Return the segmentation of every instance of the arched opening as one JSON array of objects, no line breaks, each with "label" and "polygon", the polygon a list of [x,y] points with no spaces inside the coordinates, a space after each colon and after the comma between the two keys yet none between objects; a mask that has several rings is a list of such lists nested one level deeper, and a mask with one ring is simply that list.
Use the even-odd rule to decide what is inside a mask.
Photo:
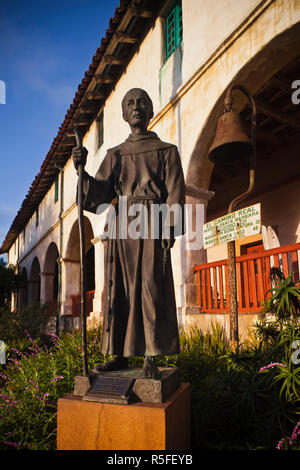
[{"label": "arched opening", "polygon": [[[64,296],[66,306],[69,306],[73,317],[80,317],[80,252],[79,229],[78,220],[73,225],[70,234],[67,246],[66,254],[64,258],[64,278],[66,279]],[[92,240],[94,237],[92,226],[88,218],[84,216],[85,245],[86,263],[87,291],[87,314],[89,315],[93,308],[93,301],[95,289],[95,252]]]},{"label": "arched opening", "polygon": [[[253,95],[257,106],[256,181],[254,192],[235,209],[238,209],[260,203],[261,207],[261,221],[263,228],[261,233],[242,238],[236,241],[236,254],[244,260],[239,262],[239,277],[238,281],[239,297],[239,312],[258,312],[262,309],[260,303],[271,286],[270,269],[275,263],[285,274],[294,273],[295,278],[299,280],[299,267],[297,255],[300,245],[300,208],[299,204],[300,194],[300,163],[299,159],[300,145],[298,137],[300,129],[298,108],[293,102],[291,85],[300,72],[300,54],[287,64],[265,82]],[[249,162],[245,161],[233,166],[215,166],[211,176],[210,189],[215,192],[215,196],[207,206],[207,221],[213,220],[226,213],[229,203],[237,196],[245,191],[249,183]],[[226,245],[207,250],[209,263],[227,257]],[[240,113],[243,121],[250,130],[251,110],[247,103]],[[278,248],[283,251],[277,254]],[[258,258],[252,258],[255,253]]]},{"label": "arched opening", "polygon": [[[186,176],[186,187],[199,188],[206,190],[210,189],[210,182],[214,165],[208,158],[208,152],[214,138],[218,119],[223,111],[225,94],[229,85],[234,82],[245,86],[253,95],[262,90],[266,83],[287,66],[293,67],[293,62],[298,61],[298,57],[300,53],[300,43],[299,39],[300,29],[300,24],[298,23],[274,38],[257,54],[248,61],[232,79],[231,83],[226,84],[222,92],[213,106],[204,126],[201,131],[195,145],[190,158]],[[245,107],[246,99],[241,93],[236,92],[235,99],[235,110],[239,112]],[[285,84],[285,90],[289,89],[291,97],[292,91],[291,86],[292,82]],[[296,75],[293,80],[297,79]]]},{"label": "arched opening", "polygon": [[88,250],[86,253],[87,276],[87,291],[94,291],[95,289],[95,249],[93,244]]},{"label": "arched opening", "polygon": [[[265,81],[253,95],[257,108],[257,138],[256,181],[254,194],[244,204],[248,204],[249,200],[264,200],[262,195],[288,185],[290,191],[293,184],[300,176],[300,162],[298,157],[300,148],[298,136],[300,131],[299,118],[299,107],[292,102],[292,83],[300,72],[300,54]],[[224,213],[232,199],[247,189],[249,177],[249,161],[242,161],[237,165],[224,166],[216,165],[213,170],[211,177],[209,189],[215,192],[215,196],[208,205],[207,214],[208,219],[215,218],[220,213]],[[295,243],[297,239],[297,232],[298,220],[294,219],[294,226],[280,232],[281,244]],[[247,102],[240,113],[246,129],[250,132],[250,123],[251,115],[250,108]],[[276,206],[276,215],[280,216],[277,204]],[[238,90],[234,95],[238,99]]]},{"label": "arched opening", "polygon": [[29,289],[29,299],[28,303],[31,304],[36,303],[40,303],[41,297],[41,280],[40,273],[41,275],[40,265],[39,261],[37,257],[35,257],[32,263],[30,272]]},{"label": "arched opening", "polygon": [[59,282],[58,275],[58,262],[59,254],[57,246],[53,241],[49,246],[46,253],[43,271],[42,276],[42,281],[43,301],[47,304],[48,308],[48,313],[51,315],[55,315],[57,310],[58,288],[59,288],[58,283]]},{"label": "arched opening", "polygon": [[[186,180],[188,191],[205,192],[215,196],[206,202],[205,223],[227,214],[229,204],[233,199],[247,189],[249,182],[249,163],[245,161],[233,166],[215,166],[208,158],[209,149],[214,139],[217,122],[224,109],[224,99],[227,88],[232,83],[238,83],[246,87],[254,97],[258,109],[257,128],[257,156],[255,192],[235,209],[261,202],[262,225],[273,235],[265,238],[262,233],[248,240],[244,239],[236,242],[237,256],[246,257],[237,261],[238,307],[239,313],[258,313],[262,308],[260,303],[270,282],[268,277],[270,266],[277,265],[283,269],[286,274],[292,271],[299,277],[299,269],[298,258],[300,246],[300,208],[298,203],[300,195],[300,163],[298,158],[300,147],[297,141],[299,130],[299,108],[292,101],[292,83],[300,75],[300,25],[297,24],[272,40],[244,65],[230,83],[226,83],[222,92],[212,108],[191,155]],[[201,314],[209,314],[202,321],[214,321],[215,313],[228,313],[226,274],[227,244],[223,243],[203,251],[203,261],[189,264],[187,272],[190,276],[194,275],[195,264],[199,265],[197,272],[197,294],[195,306],[201,307]],[[234,94],[234,110],[240,113],[246,128],[250,130],[250,109],[243,94],[236,90]],[[281,246],[271,256],[265,255],[272,248],[271,239]],[[245,336],[251,316],[243,323]],[[247,255],[252,261],[248,264]],[[257,253],[257,261],[253,260]]]},{"label": "arched opening", "polygon": [[26,268],[24,267],[21,272],[21,281],[19,291],[19,309],[28,305],[28,277]]}]

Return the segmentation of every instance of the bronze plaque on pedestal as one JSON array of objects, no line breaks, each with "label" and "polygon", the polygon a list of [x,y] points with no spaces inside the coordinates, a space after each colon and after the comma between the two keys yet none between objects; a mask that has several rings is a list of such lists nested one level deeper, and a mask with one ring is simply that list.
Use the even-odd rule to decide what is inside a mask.
[{"label": "bronze plaque on pedestal", "polygon": [[87,401],[97,401],[107,403],[116,403],[127,404],[132,401],[131,393],[133,388],[134,383],[134,379],[130,378],[121,378],[114,376],[107,376],[103,374],[103,375],[96,376],[92,385],[87,392],[83,399]]},{"label": "bronze plaque on pedestal", "polygon": [[129,369],[118,371],[105,372],[97,375],[91,374],[91,385],[82,399],[86,401],[92,401],[108,403],[130,404],[139,401],[151,403],[162,403],[180,387],[180,374],[178,368],[160,368],[161,375],[161,379],[144,378],[142,368],[129,368]]}]

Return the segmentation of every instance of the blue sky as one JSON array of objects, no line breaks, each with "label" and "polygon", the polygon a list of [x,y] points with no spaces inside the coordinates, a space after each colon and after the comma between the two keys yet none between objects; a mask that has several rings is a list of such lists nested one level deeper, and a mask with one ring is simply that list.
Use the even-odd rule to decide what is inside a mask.
[{"label": "blue sky", "polygon": [[1,245],[45,157],[71,103],[78,87],[108,27],[110,17],[114,15],[115,9],[120,4],[119,0],[0,0],[0,79],[6,83],[6,104],[0,104],[1,173],[0,196],[0,245]]}]

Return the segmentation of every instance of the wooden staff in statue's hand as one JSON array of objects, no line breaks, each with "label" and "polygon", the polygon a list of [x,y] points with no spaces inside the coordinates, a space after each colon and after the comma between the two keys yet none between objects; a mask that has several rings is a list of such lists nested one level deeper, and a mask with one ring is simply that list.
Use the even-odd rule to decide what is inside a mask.
[{"label": "wooden staff in statue's hand", "polygon": [[87,355],[86,332],[86,271],[85,248],[84,226],[83,209],[83,175],[88,153],[87,149],[82,146],[81,139],[77,127],[74,128],[76,140],[76,147],[73,148],[72,153],[73,163],[78,175],[78,191],[77,196],[78,214],[80,249],[81,284],[81,318],[82,340],[82,352],[83,372],[83,376],[88,377]]}]

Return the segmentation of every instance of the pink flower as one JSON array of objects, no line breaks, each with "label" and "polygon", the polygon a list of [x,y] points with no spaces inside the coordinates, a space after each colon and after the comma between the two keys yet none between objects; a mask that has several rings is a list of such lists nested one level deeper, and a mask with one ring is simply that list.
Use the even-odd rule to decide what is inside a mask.
[{"label": "pink flower", "polygon": [[294,441],[300,434],[300,421],[298,421],[298,422],[294,428],[292,434],[292,435],[289,440],[292,441]]},{"label": "pink flower", "polygon": [[18,447],[22,445],[21,444],[16,442],[8,441],[4,441],[4,444],[9,445],[14,447]]},{"label": "pink flower", "polygon": [[274,362],[276,363],[271,363],[268,365],[261,368],[260,368],[259,372],[261,372],[268,369],[272,368],[276,366],[279,366],[286,367],[286,365],[282,363]]},{"label": "pink flower", "polygon": [[280,450],[283,442],[284,442],[284,438],[282,438],[278,443],[276,447],[277,450]]},{"label": "pink flower", "polygon": [[[298,436],[300,436],[300,421],[298,421],[298,422],[294,428],[292,433],[291,437],[288,438],[288,443],[291,444],[292,444],[295,439],[297,439]],[[283,443],[286,439],[287,438],[282,438],[278,443],[276,447],[277,450],[281,450],[281,447]]]}]

